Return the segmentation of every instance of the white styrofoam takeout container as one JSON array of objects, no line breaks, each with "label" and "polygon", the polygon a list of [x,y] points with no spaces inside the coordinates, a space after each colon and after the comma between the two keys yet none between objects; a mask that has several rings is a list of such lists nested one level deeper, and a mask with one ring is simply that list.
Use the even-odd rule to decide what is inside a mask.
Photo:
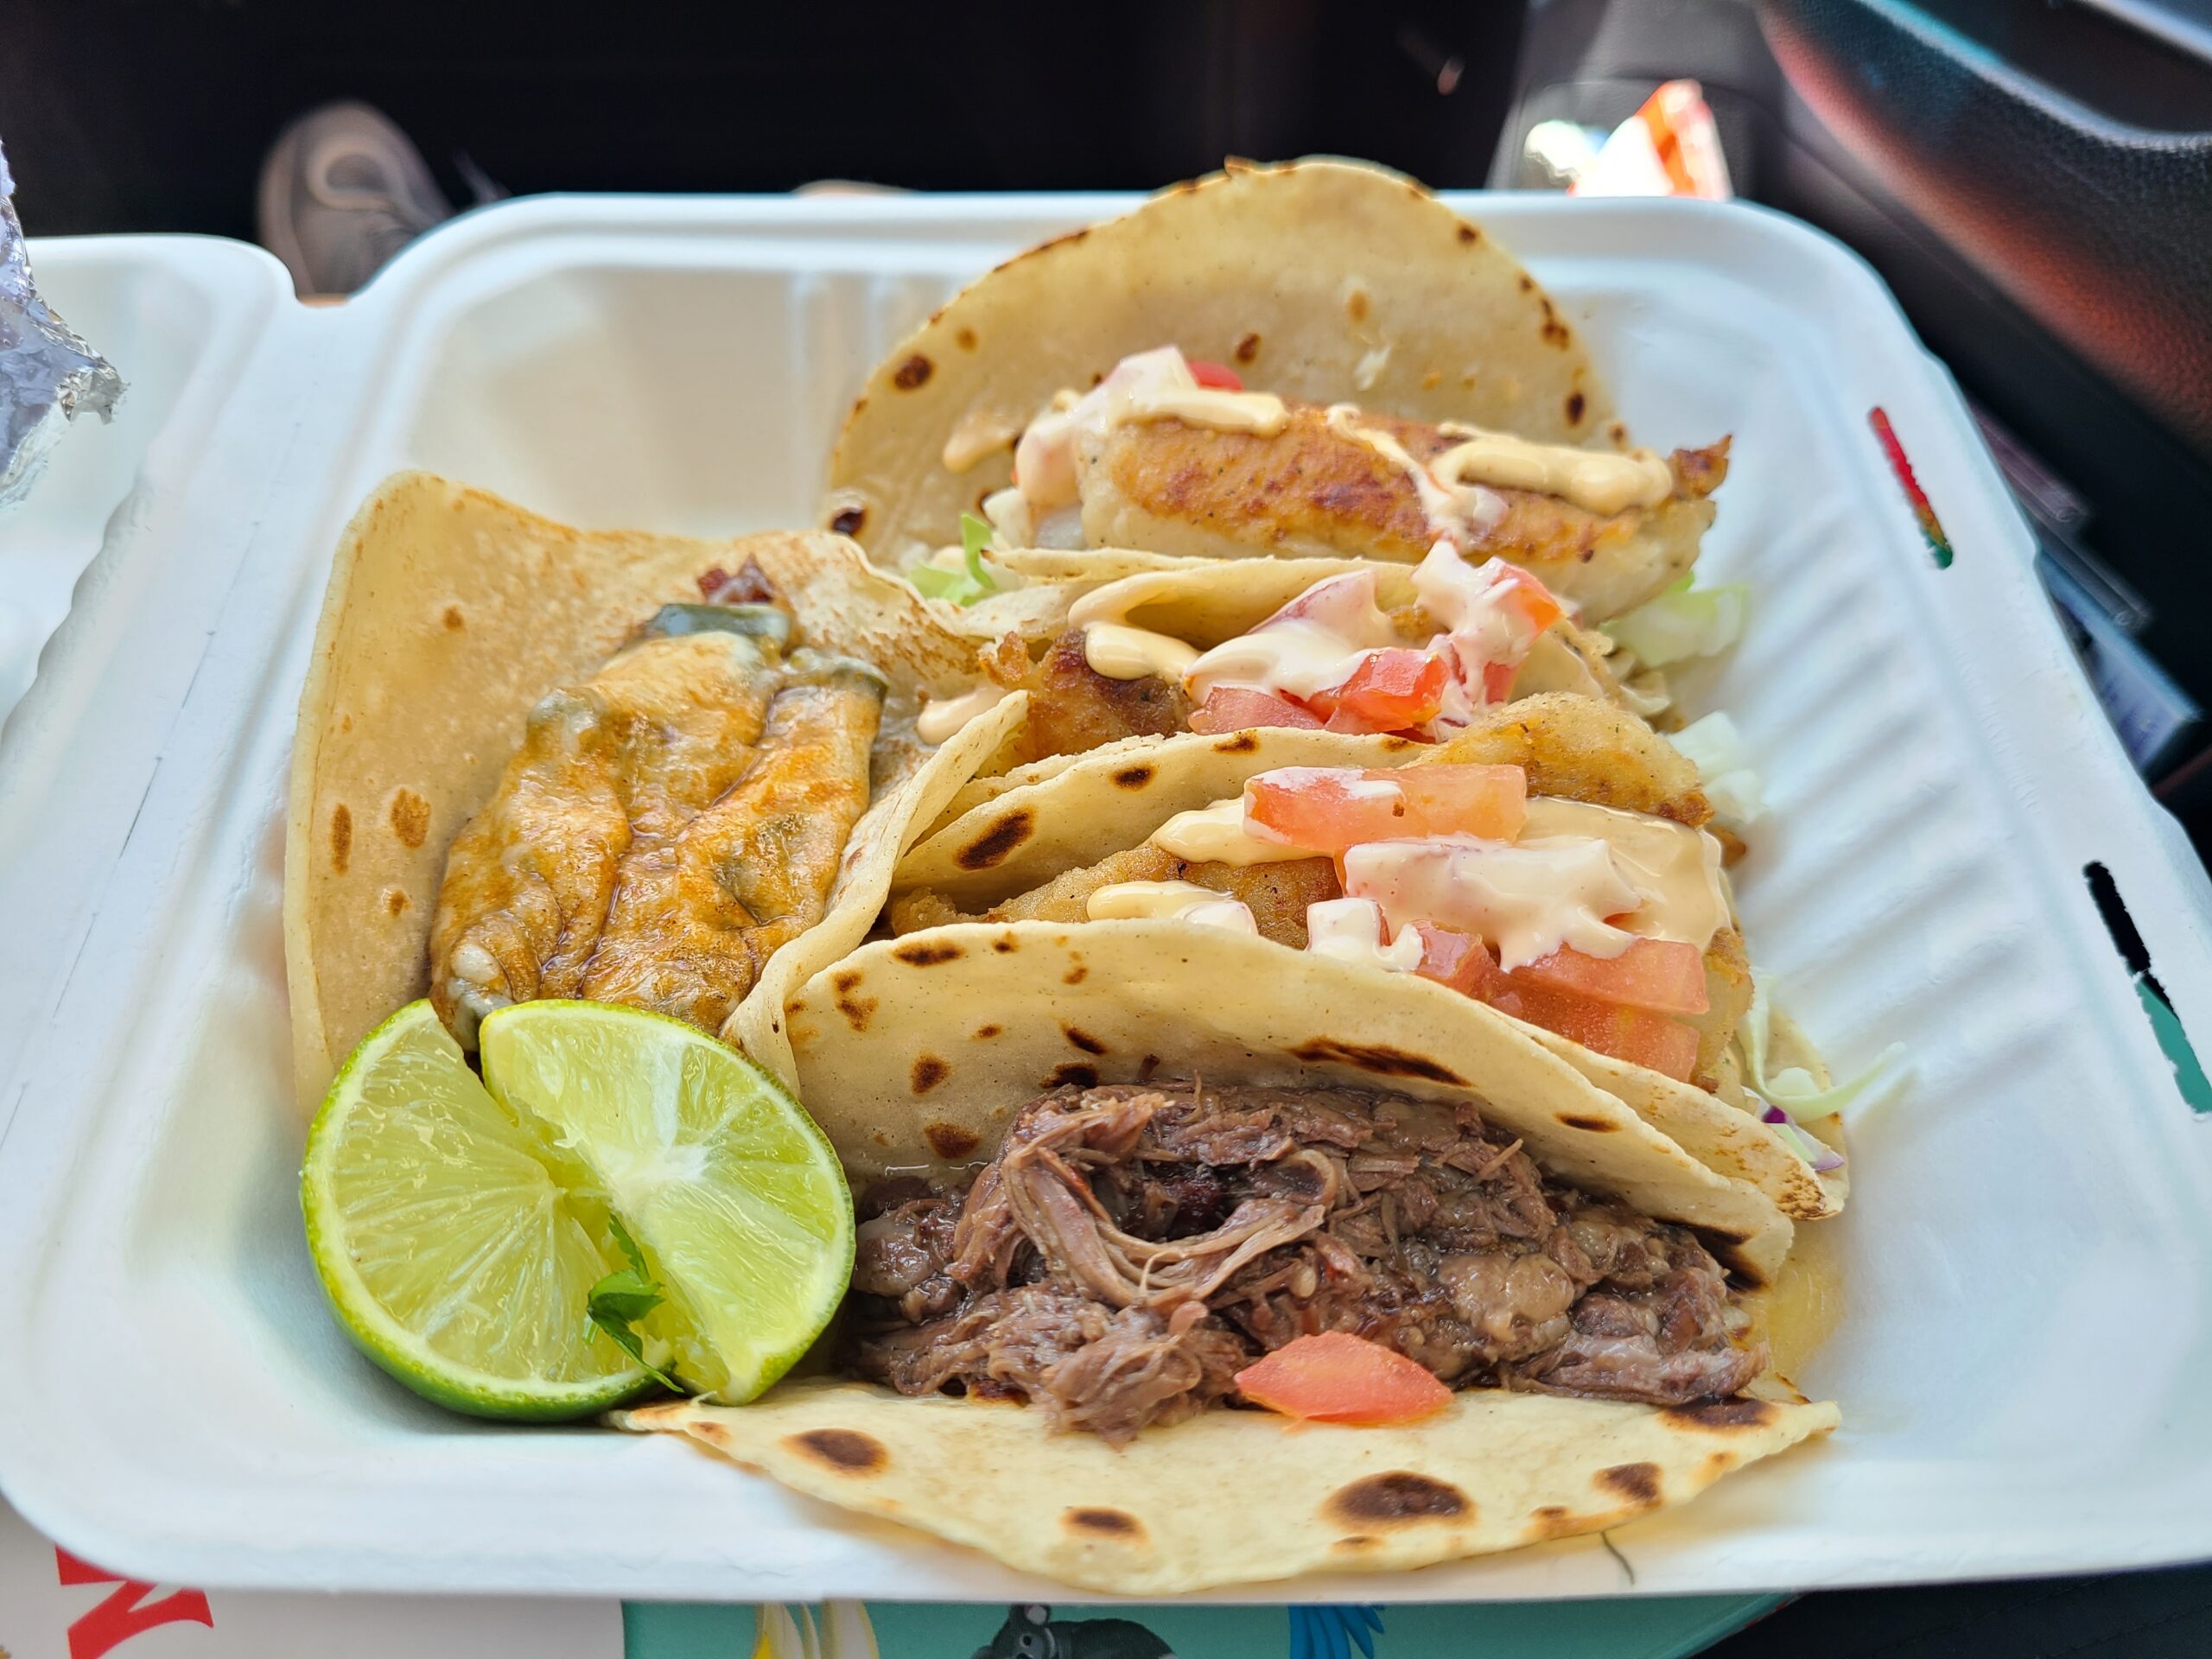
[{"label": "white styrofoam takeout container", "polygon": [[[29,1519],[83,1554],[143,1576],[211,1583],[758,1599],[1029,1599],[1047,1591],[976,1555],[801,1499],[665,1440],[483,1426],[419,1402],[355,1356],[326,1314],[300,1236],[295,1181],[305,1114],[290,1096],[279,915],[283,785],[295,708],[331,550],[356,500],[394,467],[428,466],[577,523],[721,533],[807,519],[837,418],[868,365],[937,300],[1009,250],[1129,205],[1118,198],[530,200],[474,213],[419,242],[343,308],[275,308],[175,493],[164,531],[109,547],[10,734],[0,784],[0,915],[9,918],[0,1078],[0,1484]],[[2212,1423],[2200,1382],[2212,1366],[2212,1128],[2187,1106],[2082,878],[2092,861],[2108,868],[2185,1022],[2212,1032],[2211,885],[2134,778],[2071,660],[2030,572],[2028,539],[1952,388],[1863,264],[1803,226],[1750,208],[1502,197],[1464,200],[1581,321],[1640,440],[1662,446],[1736,435],[1707,569],[1757,584],[1749,637],[1695,696],[1732,711],[1765,771],[1773,810],[1738,884],[1754,950],[1842,1070],[1902,1039],[1917,1068],[1909,1096],[1858,1129],[1854,1205],[1838,1227],[1849,1307],[1803,1384],[1844,1404],[1843,1431],[1612,1535],[1639,1594],[1807,1586],[2100,1568],[2212,1556]],[[1255,1586],[1244,1599],[1448,1599],[1588,1596],[1630,1591],[1620,1561],[1586,1538],[1419,1573]],[[1958,551],[1938,569],[1867,424],[1885,408]]]}]

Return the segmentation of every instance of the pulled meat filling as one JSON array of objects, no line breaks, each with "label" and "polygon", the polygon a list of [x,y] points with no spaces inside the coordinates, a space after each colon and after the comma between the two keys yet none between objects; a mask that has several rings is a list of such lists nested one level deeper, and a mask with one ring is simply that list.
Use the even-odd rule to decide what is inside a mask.
[{"label": "pulled meat filling", "polygon": [[996,1156],[962,1188],[902,1179],[865,1196],[845,1359],[855,1372],[909,1395],[951,1390],[1029,1402],[1056,1422],[1122,1443],[1148,1425],[1180,1420],[1235,1395],[1236,1371],[1302,1334],[1343,1331],[1396,1348],[1454,1387],[1490,1386],[1675,1405],[1737,1393],[1764,1369],[1764,1348],[1737,1345],[1745,1324],[1716,1261],[1691,1234],[1545,1178],[1518,1144],[1485,1125],[1476,1110],[1354,1090],[1129,1085],[1057,1090],[1021,1109]]}]

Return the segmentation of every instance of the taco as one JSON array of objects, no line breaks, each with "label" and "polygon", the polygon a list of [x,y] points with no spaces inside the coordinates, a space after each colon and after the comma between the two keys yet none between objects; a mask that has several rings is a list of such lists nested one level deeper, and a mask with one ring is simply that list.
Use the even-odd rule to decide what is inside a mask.
[{"label": "taco", "polygon": [[1414,563],[1442,540],[1474,562],[1498,556],[1531,571],[1592,622],[1624,612],[1662,592],[1691,568],[1726,467],[1726,441],[1663,457],[1631,448],[1578,335],[1529,276],[1489,238],[1406,179],[1368,166],[1313,162],[1231,171],[1166,192],[1126,217],[1048,243],[988,274],[946,305],[880,365],[853,409],[833,457],[823,522],[855,537],[880,562],[905,569],[960,539],[960,513],[982,512],[1001,546],[1128,549],[1202,556],[1347,555]]},{"label": "taco", "polygon": [[416,472],[389,479],[357,512],[339,548],[302,702],[288,823],[285,926],[298,1086],[313,1099],[360,1038],[392,1010],[425,992],[465,1044],[483,1013],[512,1001],[582,995],[652,1007],[716,1031],[756,992],[771,1000],[857,943],[880,906],[892,862],[1022,715],[1018,697],[932,752],[912,732],[921,701],[973,680],[975,647],[942,629],[908,586],[874,569],[851,543],[825,533],[768,534],[726,542],[569,529],[476,491]]},{"label": "taco", "polygon": [[1767,1016],[1751,1021],[1757,988],[1694,766],[1626,713],[1585,697],[1549,693],[1491,710],[1444,743],[1279,728],[1148,741],[973,783],[954,798],[955,814],[920,840],[894,870],[887,919],[905,946],[925,955],[945,927],[1037,922],[1076,928],[1128,917],[1164,918],[1180,941],[1175,959],[1197,996],[1235,978],[1224,952],[1262,946],[1250,969],[1277,996],[1290,958],[1313,966],[1307,1017],[1346,998],[1377,998],[1415,1010],[1440,1052],[1502,1033],[1547,1052],[1713,1169],[1751,1184],[1800,1219],[1836,1214],[1849,1187],[1834,1120],[1794,1122],[1764,1088]]},{"label": "taco", "polygon": [[626,1413],[624,1427],[682,1433],[798,1491],[982,1549],[1011,1565],[1105,1592],[1165,1593],[1330,1569],[1402,1568],[1595,1530],[1687,1499],[1725,1472],[1832,1429],[1838,1415],[1778,1378],[1742,1289],[1775,1280],[1792,1241],[1791,1221],[1758,1191],[1707,1168],[1552,1054],[1498,1025],[1446,1036],[1434,1006],[1254,938],[1149,919],[1078,925],[970,923],[869,944],[814,977],[789,1008],[801,1088],[861,1190],[861,1242],[832,1376],[790,1382],[736,1411],[686,1403]]}]

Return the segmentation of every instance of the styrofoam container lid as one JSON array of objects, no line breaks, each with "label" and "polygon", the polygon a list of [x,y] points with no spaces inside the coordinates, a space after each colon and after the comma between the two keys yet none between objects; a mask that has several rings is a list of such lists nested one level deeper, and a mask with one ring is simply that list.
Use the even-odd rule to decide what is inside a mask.
[{"label": "styrofoam container lid", "polygon": [[[577,523],[721,533],[809,519],[838,417],[870,364],[944,294],[1011,250],[1130,205],[1113,197],[534,200],[473,213],[413,245],[349,305],[274,312],[156,536],[133,539],[73,613],[9,747],[0,798],[0,915],[19,918],[0,976],[0,1484],[25,1516],[82,1554],[149,1577],[206,1583],[760,1599],[1073,1599],[965,1551],[813,1503],[664,1439],[480,1425],[420,1402],[355,1356],[326,1313],[301,1236],[295,1180],[306,1119],[290,1093],[280,918],[283,785],[295,709],[331,551],[355,501],[393,468],[425,466]],[[1737,884],[1756,952],[1842,1071],[1902,1040],[1916,1073],[1907,1096],[1856,1129],[1853,1209],[1833,1228],[1848,1306],[1802,1386],[1842,1402],[1842,1431],[1611,1536],[1572,1541],[1416,1573],[1254,1586],[1245,1599],[1424,1600],[1670,1593],[2087,1570],[2212,1556],[2208,1263],[2212,1128],[2186,1102],[2147,1012],[2166,1007],[2113,946],[2084,873],[2105,870],[2182,1025],[2212,1031],[2212,885],[2126,766],[2033,581],[2028,537],[1949,383],[1863,263],[1806,227],[1748,207],[1494,196],[1456,200],[1522,256],[1586,330],[1638,440],[1662,448],[1735,435],[1705,569],[1754,584],[1750,633],[1688,700],[1732,713],[1767,779],[1770,811]],[[1956,553],[1940,567],[1869,422],[1884,410]]]}]

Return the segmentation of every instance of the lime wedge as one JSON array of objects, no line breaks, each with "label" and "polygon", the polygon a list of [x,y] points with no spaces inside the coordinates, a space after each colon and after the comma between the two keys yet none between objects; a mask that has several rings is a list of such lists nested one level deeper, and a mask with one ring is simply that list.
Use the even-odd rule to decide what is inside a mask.
[{"label": "lime wedge", "polygon": [[753,1398],[785,1372],[827,1325],[849,1283],[856,1236],[852,1200],[836,1154],[825,1136],[791,1096],[732,1049],[682,1022],[632,1008],[550,1000],[503,1008],[486,1019],[480,1034],[487,1087],[520,1116],[540,1122],[628,1227],[667,1301],[639,1323],[651,1357],[656,1338],[673,1348],[676,1374],[690,1386],[733,1405]]},{"label": "lime wedge", "polygon": [[647,1373],[586,1319],[591,1287],[623,1265],[601,1206],[577,1187],[537,1126],[521,1121],[480,1084],[426,1001],[399,1011],[362,1042],[334,1083],[311,1130],[302,1171],[302,1196],[309,1248],[330,1301],[347,1332],[372,1360],[416,1391],[459,1411],[486,1416],[554,1421],[583,1416],[632,1396],[648,1383]]}]

